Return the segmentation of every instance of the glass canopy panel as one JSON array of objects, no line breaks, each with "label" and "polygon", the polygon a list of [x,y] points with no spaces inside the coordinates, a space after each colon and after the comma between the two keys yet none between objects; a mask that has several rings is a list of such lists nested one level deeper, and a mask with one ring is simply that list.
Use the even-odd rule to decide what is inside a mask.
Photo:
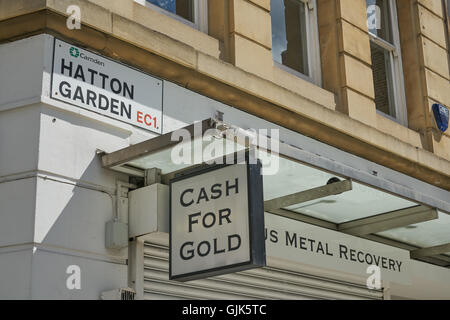
[{"label": "glass canopy panel", "polygon": [[243,145],[235,143],[236,142],[224,138],[209,136],[210,137],[197,138],[187,142],[182,142],[171,148],[166,148],[128,162],[128,164],[134,167],[143,169],[154,168],[160,168],[162,174],[166,174],[187,168],[203,163],[207,163],[212,160],[220,158],[227,155],[232,155],[236,152],[242,151],[246,149]]},{"label": "glass canopy panel", "polygon": [[[129,172],[141,176],[139,171],[152,168],[162,169],[162,175],[179,171],[215,159],[248,149],[248,141],[242,141],[240,137],[254,137],[240,128],[232,128],[229,135],[221,128],[220,132],[214,130],[208,135],[209,130],[216,128],[210,118],[201,122],[201,135],[193,134],[197,138],[184,140],[180,143],[172,140],[172,132],[102,156],[103,166],[118,171]],[[418,203],[352,180],[352,189],[336,195],[331,195],[287,206],[282,209],[338,224],[408,208],[415,207]],[[307,152],[300,156],[288,148],[294,148],[290,145],[282,144],[284,156],[279,156],[275,153],[268,153],[264,150],[258,150],[257,156],[262,161],[264,200],[266,201],[325,186],[331,178],[347,179],[346,176],[331,173],[325,169],[319,169],[315,167],[314,156]],[[440,210],[438,219],[377,233],[377,235],[394,240],[410,244],[421,248],[450,243],[450,216]],[[310,195],[317,196],[317,192],[313,190],[305,199],[311,199]],[[191,134],[195,131],[191,125],[186,127]],[[435,203],[428,198],[421,203]],[[303,160],[294,160],[293,156]],[[132,171],[133,167],[140,169]],[[440,199],[446,199],[444,194]],[[428,204],[431,208],[437,206]],[[339,171],[345,175],[346,171]],[[328,188],[319,188],[323,190]]]},{"label": "glass canopy panel", "polygon": [[[353,189],[349,191],[336,195],[332,195],[322,198],[301,203],[284,208],[284,209],[332,222],[337,224],[393,211],[412,207],[418,205],[416,203],[364,185],[352,180]],[[321,170],[287,159],[279,157],[279,172],[275,175],[267,175],[263,177],[264,193],[264,199],[268,200],[290,194],[326,185],[328,180],[333,177],[340,177]]]},{"label": "glass canopy panel", "polygon": [[[438,211],[438,219],[393,229],[377,233],[377,235],[385,237],[394,240],[413,245],[422,248],[435,246],[450,243],[450,215]],[[450,256],[450,252],[446,254]]]},{"label": "glass canopy panel", "polygon": [[325,185],[330,178],[335,177],[343,178],[315,168],[281,157],[279,157],[279,167],[278,172],[274,175],[266,175],[263,177],[264,195],[264,200],[269,200],[290,194],[306,190]]}]

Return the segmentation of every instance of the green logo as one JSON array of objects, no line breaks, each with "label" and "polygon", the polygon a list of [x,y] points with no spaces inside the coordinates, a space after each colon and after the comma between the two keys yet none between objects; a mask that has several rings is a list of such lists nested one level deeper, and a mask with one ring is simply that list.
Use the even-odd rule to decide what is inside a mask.
[{"label": "green logo", "polygon": [[76,58],[80,55],[79,50],[77,48],[73,47],[71,47],[70,50],[70,55]]}]

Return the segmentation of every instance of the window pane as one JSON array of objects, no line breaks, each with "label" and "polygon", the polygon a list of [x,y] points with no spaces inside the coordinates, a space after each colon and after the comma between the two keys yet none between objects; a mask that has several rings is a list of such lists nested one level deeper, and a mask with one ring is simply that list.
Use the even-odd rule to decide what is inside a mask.
[{"label": "window pane", "polygon": [[369,27],[369,31],[373,34],[393,44],[392,37],[392,32],[390,16],[389,0],[366,0],[367,11],[367,15]]},{"label": "window pane", "polygon": [[271,0],[272,39],[272,53],[275,61],[308,76],[309,74],[307,48],[306,17],[305,4],[299,1],[293,0]]},{"label": "window pane", "polygon": [[146,0],[149,2],[159,7],[172,13],[180,16],[189,21],[194,22],[193,8],[194,8],[193,0]]},{"label": "window pane", "polygon": [[396,117],[392,94],[392,85],[390,52],[371,42],[371,50],[372,64],[373,78],[375,93],[375,98],[376,108],[384,113],[389,115],[395,118]]}]

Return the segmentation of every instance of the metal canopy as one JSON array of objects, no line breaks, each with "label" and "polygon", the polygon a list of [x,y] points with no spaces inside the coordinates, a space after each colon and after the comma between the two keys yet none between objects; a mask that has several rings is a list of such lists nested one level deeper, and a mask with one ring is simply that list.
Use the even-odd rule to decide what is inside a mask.
[{"label": "metal canopy", "polygon": [[303,203],[309,201],[318,199],[352,190],[351,180],[345,180],[343,181],[335,182],[324,186],[318,187],[304,191],[286,195],[281,197],[265,201],[264,208],[266,211],[270,211],[276,209],[287,207],[293,205]]},{"label": "metal canopy", "polygon": [[450,252],[450,242],[446,244],[431,247],[413,250],[410,254],[412,258],[419,258],[424,257],[433,256]]},{"label": "metal canopy", "polygon": [[[170,158],[171,147],[180,143],[180,140],[172,140],[172,132],[162,135],[122,149],[111,153],[102,155],[102,163],[103,167],[122,172],[135,176],[144,177],[144,173],[146,169],[150,169],[156,167],[162,169],[163,167],[166,169],[162,174],[170,172],[186,168],[188,165],[171,166],[169,162]],[[197,135],[203,136],[207,130],[215,129],[215,122],[211,119],[206,119],[196,126],[193,124],[183,128],[193,137]],[[195,132],[196,127],[199,132]],[[169,165],[169,169],[165,168]]]},{"label": "metal canopy", "polygon": [[372,234],[395,228],[408,226],[412,224],[418,223],[439,218],[436,209],[418,205],[419,206],[398,210],[367,218],[355,220],[338,225],[338,231],[342,231],[346,233],[359,236],[364,235]]},{"label": "metal canopy", "polygon": [[[279,161],[279,168],[276,174],[263,176],[265,211],[350,234],[405,248],[411,251],[411,257],[444,266],[450,266],[450,214],[450,192],[383,167],[377,173],[361,170],[361,168],[373,168],[374,164],[364,159],[351,155],[351,164],[358,160],[357,165],[350,165],[333,160],[332,154],[335,149],[323,147],[323,154],[314,153],[280,142],[277,157]],[[182,143],[187,150],[194,150],[199,144],[203,149],[215,144],[222,146],[225,151],[219,154],[215,154],[216,158],[224,157],[237,151],[246,150],[252,147],[244,137],[253,135],[244,130],[213,119],[209,119],[183,128],[192,138],[189,142],[174,137],[171,132],[102,156],[103,167],[144,178],[147,170],[154,168],[160,169],[164,182],[179,173],[204,163],[193,155],[187,163],[173,163],[171,156],[174,148]],[[257,156],[275,155],[266,146],[271,144],[270,138],[264,146],[256,145]],[[209,139],[201,138],[209,134]]]}]

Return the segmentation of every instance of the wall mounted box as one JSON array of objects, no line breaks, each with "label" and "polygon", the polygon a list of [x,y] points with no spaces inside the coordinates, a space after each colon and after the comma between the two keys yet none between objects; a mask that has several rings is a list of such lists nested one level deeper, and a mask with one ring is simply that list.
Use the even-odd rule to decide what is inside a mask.
[{"label": "wall mounted box", "polygon": [[169,232],[169,186],[157,183],[152,185],[134,190],[129,192],[129,237],[133,237],[140,236],[154,232]]},{"label": "wall mounted box", "polygon": [[128,246],[128,224],[115,220],[111,220],[106,223],[106,230],[105,247],[111,249],[120,249]]}]

